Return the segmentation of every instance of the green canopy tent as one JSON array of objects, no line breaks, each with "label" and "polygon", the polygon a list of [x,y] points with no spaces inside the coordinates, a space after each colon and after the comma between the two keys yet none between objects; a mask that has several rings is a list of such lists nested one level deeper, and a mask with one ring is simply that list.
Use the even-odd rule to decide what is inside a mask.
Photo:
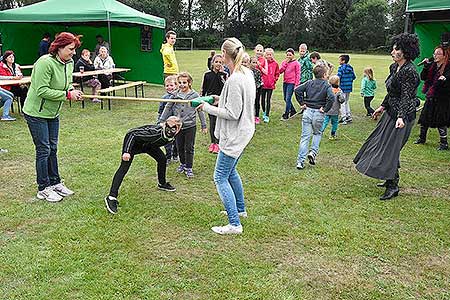
[{"label": "green canopy tent", "polygon": [[12,49],[16,54],[16,61],[21,65],[32,64],[37,58],[38,46],[43,34],[49,32],[53,37],[57,32],[66,31],[83,35],[81,49],[86,48],[93,51],[97,42],[95,37],[99,34],[103,35],[110,44],[111,54],[117,66],[126,67],[132,69],[124,76],[130,80],[143,80],[154,83],[163,83],[163,64],[159,50],[164,38],[165,19],[149,15],[133,9],[117,1],[111,0],[48,0],[31,5],[10,10],[0,11],[0,29],[3,45],[3,50]]},{"label": "green canopy tent", "polygon": [[[441,43],[441,34],[445,32],[450,32],[450,0],[408,0],[406,8],[407,18],[406,17],[405,31],[414,32],[419,36],[420,44],[420,56],[415,62],[419,62],[428,57],[428,58],[432,56],[435,47]],[[421,98],[424,98],[424,95],[420,93]]]}]

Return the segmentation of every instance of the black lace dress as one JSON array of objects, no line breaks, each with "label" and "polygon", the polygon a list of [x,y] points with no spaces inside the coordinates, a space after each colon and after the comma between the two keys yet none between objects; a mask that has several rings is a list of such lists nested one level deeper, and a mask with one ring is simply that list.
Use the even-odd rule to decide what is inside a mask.
[{"label": "black lace dress", "polygon": [[[398,69],[398,65],[395,63],[390,66],[390,73],[385,82],[386,84],[387,94],[382,104],[385,110],[375,129],[369,136],[355,157],[354,162],[358,171],[370,177],[385,180],[394,179],[400,165],[400,152],[407,141],[410,135],[416,115],[416,106],[417,100],[416,96],[419,83],[419,76],[412,62],[407,62]],[[402,118],[405,124],[404,128],[394,128],[398,118]]]}]

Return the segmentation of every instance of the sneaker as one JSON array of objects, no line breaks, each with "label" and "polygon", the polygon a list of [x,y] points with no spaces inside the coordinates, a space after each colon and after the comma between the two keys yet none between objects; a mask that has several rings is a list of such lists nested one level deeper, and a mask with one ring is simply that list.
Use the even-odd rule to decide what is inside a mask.
[{"label": "sneaker", "polygon": [[255,124],[260,124],[260,118],[259,117],[255,117]]},{"label": "sneaker", "polygon": [[0,154],[3,153],[8,153],[8,151],[9,150],[5,149],[0,148]]},{"label": "sneaker", "polygon": [[100,103],[103,101],[99,100],[101,99],[96,98],[92,99],[92,102],[95,103]]},{"label": "sneaker", "polygon": [[172,161],[177,162],[179,161],[179,157],[177,156],[173,156],[172,159]]},{"label": "sneaker", "polygon": [[242,225],[234,226],[230,224],[223,226],[215,226],[210,229],[216,233],[223,235],[228,234],[242,234],[243,230],[243,229]]},{"label": "sneaker", "polygon": [[13,117],[12,117],[8,115],[9,116],[3,116],[1,117],[1,121],[14,121],[17,119]]},{"label": "sneaker", "polygon": [[287,113],[285,113],[281,116],[280,120],[283,121],[287,121],[289,118]]},{"label": "sneaker", "polygon": [[343,120],[345,121],[341,122],[342,125],[347,125],[348,124],[347,120]]},{"label": "sneaker", "polygon": [[171,163],[171,159],[169,158],[167,158],[166,161],[166,165],[169,165]]},{"label": "sneaker", "polygon": [[337,136],[335,135],[330,135],[329,140],[337,140]]},{"label": "sneaker", "polygon": [[50,187],[47,187],[43,190],[42,191],[38,191],[37,196],[37,198],[42,200],[46,200],[49,202],[58,202],[62,200],[64,198],[56,192],[54,191],[52,186],[48,186]]},{"label": "sneaker", "polygon": [[341,117],[341,120],[340,118],[339,123],[344,123],[346,121],[346,117]]},{"label": "sneaker", "polygon": [[352,121],[352,117],[347,117],[346,120],[347,123],[352,123],[353,119]]},{"label": "sneaker", "polygon": [[164,183],[166,184],[158,184],[158,189],[165,191],[171,192],[176,191],[176,188],[172,186],[169,182]]},{"label": "sneaker", "polygon": [[297,111],[293,110],[294,111],[290,111],[289,116],[289,118],[291,118],[295,117],[298,113]]},{"label": "sneaker", "polygon": [[112,214],[116,214],[118,210],[118,207],[119,203],[117,199],[117,198],[111,196],[107,196],[106,198],[105,196],[105,203],[107,211]]},{"label": "sneaker", "polygon": [[208,148],[208,150],[211,154],[212,153],[214,149],[214,145],[216,144],[212,143],[211,143]]},{"label": "sneaker", "polygon": [[304,169],[304,163],[302,162],[298,162],[296,167],[299,171],[300,170]]},{"label": "sneaker", "polygon": [[307,156],[308,159],[310,164],[313,165],[317,164],[316,163],[316,154],[314,152],[310,151]]},{"label": "sneaker", "polygon": [[192,168],[185,168],[185,173],[188,179],[189,178],[193,178],[194,176],[194,174]]},{"label": "sneaker", "polygon": [[185,166],[186,168],[185,164],[180,164],[178,168],[175,170],[179,173],[184,173],[185,171]]},{"label": "sneaker", "polygon": [[219,153],[220,149],[218,144],[214,144],[213,150],[212,153],[217,154]]},{"label": "sneaker", "polygon": [[[240,217],[247,218],[248,216],[247,212],[245,211],[243,212],[238,212],[238,216]],[[228,215],[227,212],[228,211],[223,210],[225,211],[221,211],[220,213],[226,216]]]},{"label": "sneaker", "polygon": [[63,182],[52,186],[53,190],[61,196],[64,197],[69,196],[74,194],[74,192],[66,187]]},{"label": "sneaker", "polygon": [[269,123],[270,119],[269,116],[265,115],[263,118],[263,122],[265,123]]}]

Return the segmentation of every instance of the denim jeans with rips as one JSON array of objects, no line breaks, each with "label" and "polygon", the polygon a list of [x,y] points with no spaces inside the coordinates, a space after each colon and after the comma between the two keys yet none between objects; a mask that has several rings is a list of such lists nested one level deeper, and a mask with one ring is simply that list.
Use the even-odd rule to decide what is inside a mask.
[{"label": "denim jeans with rips", "polygon": [[239,158],[233,158],[220,151],[217,158],[214,174],[214,181],[219,195],[227,212],[229,223],[234,226],[239,226],[240,224],[238,213],[245,212],[245,207],[242,182],[236,168]]}]

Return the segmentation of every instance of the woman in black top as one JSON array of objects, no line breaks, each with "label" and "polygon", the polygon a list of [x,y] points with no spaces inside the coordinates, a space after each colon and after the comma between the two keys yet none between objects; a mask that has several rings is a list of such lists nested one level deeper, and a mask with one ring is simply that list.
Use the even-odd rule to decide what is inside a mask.
[{"label": "woman in black top", "polygon": [[385,82],[386,84],[387,94],[381,105],[373,114],[374,119],[381,115],[382,116],[375,129],[370,135],[359,151],[354,160],[358,171],[370,177],[387,180],[378,186],[386,187],[385,193],[379,198],[382,200],[390,199],[398,195],[399,191],[398,183],[399,179],[398,169],[400,166],[400,152],[408,139],[416,117],[416,108],[417,100],[416,95],[419,82],[419,76],[412,62],[419,54],[419,40],[415,34],[403,33],[393,37],[393,50],[390,52],[394,62],[390,67],[390,73]]},{"label": "woman in black top", "polygon": [[[95,68],[90,58],[90,51],[87,49],[83,49],[81,53],[81,57],[80,58],[76,63],[74,67],[74,71],[76,72],[80,72],[81,70],[86,71],[95,71]],[[92,93],[93,95],[97,95],[98,91],[101,87],[101,85],[100,81],[96,78],[98,76],[84,76],[80,78],[80,82],[83,81],[83,84],[92,88]],[[102,101],[96,98],[95,98],[91,100],[93,101],[91,102],[100,102]]]},{"label": "woman in black top", "polygon": [[448,150],[447,131],[447,127],[450,126],[450,49],[445,49],[441,45],[435,48],[433,56],[434,60],[430,62],[427,58],[423,62],[425,64],[421,74],[421,79],[424,80],[423,92],[426,96],[426,100],[418,122],[421,125],[419,138],[414,142],[417,144],[425,144],[427,132],[429,127],[433,128],[437,128],[440,136],[440,146],[436,149],[441,150]]}]

